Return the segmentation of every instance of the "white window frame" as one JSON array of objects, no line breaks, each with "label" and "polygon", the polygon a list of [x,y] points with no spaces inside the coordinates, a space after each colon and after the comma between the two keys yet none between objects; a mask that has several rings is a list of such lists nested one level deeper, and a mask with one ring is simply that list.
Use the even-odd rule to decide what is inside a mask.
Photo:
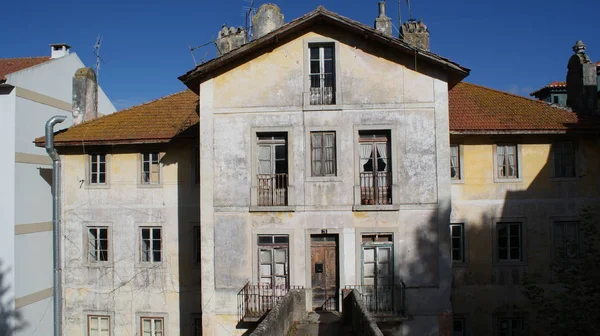
[{"label": "white window frame", "polygon": [[[498,183],[507,182],[511,183],[518,182],[522,182],[522,167],[523,165],[521,153],[521,144],[515,143],[507,143],[501,142],[493,145],[493,149],[494,175],[494,182]],[[498,147],[510,147],[515,147],[515,153],[516,167],[515,169],[517,176],[514,177],[510,176],[500,176],[499,171],[498,149]]]},{"label": "white window frame", "polygon": [[520,320],[522,324],[522,332],[521,336],[528,335],[527,331],[527,320],[525,314],[496,314],[494,317],[494,330],[493,334],[496,336],[500,336],[500,324],[503,320],[507,320],[509,324],[508,336],[514,336],[512,330],[512,325],[515,320]]},{"label": "white window frame", "polygon": [[[578,147],[576,141],[568,139],[569,140],[565,140],[557,141],[553,142],[551,146],[551,160],[552,178],[555,180],[573,180],[578,178]],[[572,147],[572,153],[573,176],[566,176],[560,175],[556,168],[557,168],[557,146],[563,146],[567,143],[570,143]],[[560,157],[564,157],[564,153],[563,155]]]},{"label": "white window frame", "polygon": [[[87,335],[92,335],[92,319],[97,318],[96,325],[97,323],[98,333],[95,335],[102,336],[106,335],[110,336],[112,334],[111,331],[111,316],[109,315],[92,314],[88,314],[87,317]],[[108,320],[108,327],[107,334],[103,334],[101,333],[102,331],[100,326],[100,322],[103,318],[104,319]]]},{"label": "white window frame", "polygon": [[[141,264],[151,264],[162,263],[164,260],[164,229],[160,226],[139,226],[139,259]],[[145,253],[144,245],[143,230],[149,230],[150,236],[150,260],[144,260],[144,251]],[[155,249],[154,243],[157,239],[153,238],[155,237],[155,230],[160,230],[160,239],[158,239],[160,241],[160,249],[157,251],[160,251],[160,260],[158,261],[154,260],[154,253]]]},{"label": "white window frame", "polygon": [[[258,263],[257,267],[257,284],[267,284],[260,281],[263,277],[261,274],[261,269],[262,261],[260,257],[262,251],[267,250],[271,250],[271,278],[270,282],[271,286],[275,283],[275,279],[278,275],[275,271],[275,254],[273,251],[277,249],[284,249],[286,254],[285,267],[284,265],[285,287],[289,289],[290,283],[290,237],[286,234],[256,234],[257,254],[257,259]],[[261,237],[265,238],[267,237],[271,238],[271,243],[264,242],[260,242]],[[280,242],[275,242],[275,238],[284,238],[288,240],[284,243]]]},{"label": "white window frame", "polygon": [[[157,332],[159,336],[165,336],[165,318],[163,317],[149,316],[143,316],[141,317],[140,318],[140,335],[145,336],[144,323],[145,320],[150,320],[151,325],[150,336],[157,336]],[[160,320],[162,326],[162,330],[156,330],[155,327],[155,322],[157,321]]]},{"label": "white window frame", "polygon": [[[342,105],[342,91],[341,80],[340,49],[339,42],[329,38],[319,37],[303,38],[304,52],[304,83],[303,106],[303,110],[323,110],[340,109]],[[333,45],[334,73],[334,79],[335,103],[330,105],[311,105],[310,100],[310,89],[311,85],[310,78],[310,50],[311,46],[317,46],[319,45]]]},{"label": "white window frame", "polygon": [[[104,225],[90,225],[85,227],[85,239],[86,249],[85,247],[86,255],[86,260],[88,264],[101,264],[109,262],[111,259],[111,249],[112,245],[111,238],[111,227]],[[99,256],[100,249],[98,247],[98,241],[101,240],[97,234],[95,238],[96,242],[96,250],[97,256],[94,261],[91,257],[90,244],[91,246],[90,237],[90,230],[95,230],[98,234],[100,230],[106,230],[106,240],[107,244],[106,255],[106,260],[98,260]]]},{"label": "white window frame", "polygon": [[[139,154],[139,182],[140,186],[149,187],[156,187],[162,185],[162,153],[158,151],[145,151]],[[156,156],[158,167],[158,181],[152,182],[152,164],[155,160],[154,156]],[[145,173],[144,166],[145,162],[149,162],[150,174],[150,180],[145,182]],[[146,154],[150,155],[149,156],[148,160],[144,159]]]},{"label": "white window frame", "polygon": [[[108,184],[108,154],[104,152],[93,152],[88,155],[88,185],[104,185]],[[104,162],[104,171],[100,171],[100,158],[102,158]],[[96,160],[96,170],[93,169],[93,161],[94,157]],[[104,182],[100,182],[100,175],[104,174]],[[96,182],[93,182],[93,176],[96,175]]]},{"label": "white window frame", "polygon": [[[494,248],[494,260],[496,264],[525,264],[526,262],[526,226],[524,221],[516,219],[503,218],[495,221],[494,226],[494,232],[493,236],[494,240],[493,244]],[[500,259],[499,232],[499,225],[507,225],[510,224],[518,224],[519,228],[519,259],[512,259],[510,255],[510,231],[507,240],[507,259]]]},{"label": "white window frame", "polygon": [[[378,270],[378,264],[381,264],[377,259],[378,257],[379,249],[389,249],[389,260],[386,262],[389,266],[389,282],[386,286],[390,286],[395,285],[395,261],[396,263],[394,244],[394,233],[390,232],[362,232],[360,235],[360,249],[361,253],[360,264],[361,285],[365,285],[365,274],[364,270],[365,260],[365,249],[374,249],[374,264],[375,274],[373,278],[374,280],[374,285],[381,285],[376,283],[378,280]],[[365,242],[363,238],[373,236],[377,237],[382,236],[386,237],[390,236],[392,240]]]},{"label": "white window frame", "polygon": [[[322,177],[337,176],[337,146],[336,131],[310,131],[310,151],[307,153],[310,153],[310,159],[311,163],[310,167],[311,177]],[[333,152],[332,156],[333,156],[332,164],[333,166],[333,171],[329,173],[325,173],[325,163],[327,162],[325,153],[327,148],[325,145],[325,139],[324,141],[326,135],[333,135],[333,146],[331,147]],[[315,143],[313,141],[313,135],[321,135],[321,147],[315,147]],[[319,172],[315,171],[314,161],[320,161],[321,165],[321,171]],[[315,151],[320,151],[321,160],[314,160]]]},{"label": "white window frame", "polygon": [[[457,152],[458,175],[458,177],[452,177],[451,173],[450,172],[451,182],[454,183],[463,183],[464,181],[464,167],[463,152],[464,146],[461,144],[451,143],[449,148],[450,152],[450,155],[451,159],[453,155],[452,151],[452,148],[456,148]],[[452,158],[450,161],[450,167],[452,170]]]},{"label": "white window frame", "polygon": [[[460,222],[452,222],[450,225],[450,257],[454,265],[455,264],[465,264],[467,260],[466,255],[466,233],[465,231],[466,227],[464,222],[458,223]],[[455,249],[453,237],[453,233],[452,232],[454,227],[459,227],[461,231],[460,237],[460,247],[458,247],[460,250],[462,258],[459,260],[454,260],[454,253],[453,253]]]}]

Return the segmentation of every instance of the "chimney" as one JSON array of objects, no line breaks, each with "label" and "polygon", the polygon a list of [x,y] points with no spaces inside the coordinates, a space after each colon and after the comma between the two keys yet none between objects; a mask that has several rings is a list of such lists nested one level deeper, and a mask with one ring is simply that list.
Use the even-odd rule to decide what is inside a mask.
[{"label": "chimney", "polygon": [[95,71],[91,68],[80,68],[75,73],[73,78],[72,103],[73,125],[77,125],[83,122],[97,118],[97,98],[98,86]]},{"label": "chimney", "polygon": [[598,94],[597,69],[596,64],[592,63],[588,55],[585,54],[586,46],[582,41],[577,41],[573,48],[575,54],[571,56],[568,63],[567,82],[567,105],[576,111],[586,113],[596,113],[596,109]]},{"label": "chimney", "polygon": [[400,34],[400,38],[404,40],[407,43],[415,47],[425,50],[430,51],[429,36],[429,32],[427,27],[422,20],[417,21],[413,19],[410,19],[402,24]]},{"label": "chimney", "polygon": [[50,44],[51,48],[51,59],[59,58],[65,56],[69,55],[70,51],[69,51],[71,47],[67,44],[63,43],[58,43],[60,44]]},{"label": "chimney", "polygon": [[253,39],[257,39],[283,26],[284,22],[284,17],[281,13],[280,9],[277,5],[273,4],[262,4],[258,9],[256,13],[252,18],[252,25]]},{"label": "chimney", "polygon": [[386,16],[385,9],[386,9],[385,5],[386,5],[385,1],[381,1],[378,3],[379,7],[379,15],[375,20],[374,28],[387,35],[392,35],[392,22],[390,17]]},{"label": "chimney", "polygon": [[241,46],[247,42],[246,35],[246,31],[241,27],[236,28],[232,27],[226,28],[228,27],[224,24],[218,34],[216,43],[217,47],[217,56],[220,56],[228,52]]}]

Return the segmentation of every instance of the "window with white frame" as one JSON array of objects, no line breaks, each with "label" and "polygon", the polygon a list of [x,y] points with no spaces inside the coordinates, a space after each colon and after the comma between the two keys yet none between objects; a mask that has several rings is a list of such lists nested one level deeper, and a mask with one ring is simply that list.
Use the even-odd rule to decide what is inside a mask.
[{"label": "window with white frame", "polygon": [[200,241],[201,237],[200,226],[194,226],[193,229],[193,259],[195,264],[200,264],[201,262],[201,250]]},{"label": "window with white frame", "polygon": [[141,332],[142,336],[164,336],[164,318],[148,317],[141,317]]},{"label": "window with white frame", "polygon": [[161,228],[155,227],[140,227],[141,257],[141,262],[162,262],[162,233]]},{"label": "window with white frame", "polygon": [[289,287],[289,235],[258,235],[258,241],[259,277],[259,284],[265,285]]},{"label": "window with white frame", "polygon": [[466,336],[466,332],[465,319],[463,318],[458,317],[453,319],[453,329],[452,336]]},{"label": "window with white frame", "polygon": [[573,258],[577,254],[578,250],[578,233],[579,221],[555,221],[553,230],[554,234],[554,240],[555,256],[561,258]]},{"label": "window with white frame", "polygon": [[320,132],[311,132],[311,168],[312,176],[336,176],[336,145],[335,132]]},{"label": "window with white frame", "polygon": [[513,144],[500,144],[496,146],[497,166],[497,177],[501,179],[516,179],[520,177],[519,174],[518,150],[518,146]]},{"label": "window with white frame", "polygon": [[257,135],[258,163],[257,180],[258,206],[283,206],[288,205],[288,153],[287,132],[277,132],[273,133],[265,132],[259,132]]},{"label": "window with white frame", "polygon": [[391,138],[391,134],[390,130],[361,130],[359,133],[359,171],[361,198],[361,204],[366,205],[375,205],[392,204],[392,195]]},{"label": "window with white frame", "polygon": [[516,222],[498,222],[496,225],[497,247],[497,257],[498,261],[522,261],[523,256],[522,229],[522,223]]},{"label": "window with white frame", "polygon": [[159,163],[160,161],[160,157],[158,152],[145,152],[141,154],[142,160],[142,175],[141,184],[160,184],[160,167]]},{"label": "window with white frame", "polygon": [[323,43],[321,44],[310,44],[308,50],[309,50],[310,70],[309,74],[310,84],[310,105],[328,105],[335,104],[336,93],[335,80],[335,47],[333,43]]},{"label": "window with white frame", "polygon": [[569,141],[560,142],[554,143],[552,147],[553,151],[554,171],[554,177],[575,177],[575,147],[573,142]]},{"label": "window with white frame", "polygon": [[88,315],[88,336],[110,336],[110,317],[101,315]]},{"label": "window with white frame", "polygon": [[525,336],[525,323],[523,318],[506,317],[502,317],[497,319],[496,336]]},{"label": "window with white frame", "polygon": [[451,248],[452,262],[461,263],[465,262],[465,257],[464,228],[464,224],[460,223],[450,224]]},{"label": "window with white frame", "polygon": [[367,286],[388,286],[393,284],[393,239],[392,234],[386,233],[370,233],[362,235],[362,273],[363,277],[362,281],[362,285]]},{"label": "window with white frame", "polygon": [[101,262],[108,261],[108,250],[109,246],[108,231],[108,227],[88,227],[87,230],[88,262]]},{"label": "window with white frame", "polygon": [[93,153],[89,155],[89,178],[88,180],[90,184],[106,184],[106,153]]},{"label": "window with white frame", "polygon": [[453,144],[451,144],[450,149],[450,164],[451,172],[450,170],[452,180],[460,180],[462,179],[461,172],[460,149],[459,145]]}]

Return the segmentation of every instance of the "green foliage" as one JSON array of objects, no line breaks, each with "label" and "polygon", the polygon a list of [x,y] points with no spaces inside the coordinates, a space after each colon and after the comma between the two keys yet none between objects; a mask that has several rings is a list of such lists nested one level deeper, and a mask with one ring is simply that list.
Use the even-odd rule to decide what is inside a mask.
[{"label": "green foliage", "polygon": [[573,249],[574,255],[569,256],[563,255],[558,256],[552,266],[553,276],[557,284],[553,286],[547,286],[526,282],[525,293],[536,313],[536,320],[547,327],[547,335],[555,336],[574,335],[600,335],[600,232],[597,217],[590,209],[582,209],[581,214],[582,219],[579,234],[579,246]]}]

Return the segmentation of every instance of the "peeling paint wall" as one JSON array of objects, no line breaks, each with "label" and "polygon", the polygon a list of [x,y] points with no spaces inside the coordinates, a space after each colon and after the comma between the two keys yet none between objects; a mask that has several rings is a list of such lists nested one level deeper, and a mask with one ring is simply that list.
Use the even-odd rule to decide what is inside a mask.
[{"label": "peeling paint wall", "polygon": [[[420,63],[415,71],[414,58],[406,57],[325,27],[319,28],[285,41],[280,45],[205,81],[200,87],[200,109],[201,187],[203,327],[206,335],[237,335],[246,331],[237,326],[237,294],[246,282],[258,283],[257,234],[284,234],[289,236],[289,283],[311,289],[311,234],[320,234],[323,230],[338,235],[340,286],[362,284],[362,233],[393,233],[395,284],[401,279],[410,287],[407,291],[407,310],[416,319],[406,322],[405,335],[438,332],[437,315],[450,310],[450,286],[451,278],[446,230],[449,216],[450,188],[448,153],[448,93],[444,75]],[[356,211],[361,205],[359,188],[358,131],[366,129],[389,130],[391,134],[393,189],[393,205],[385,211]],[[288,133],[289,211],[249,211],[256,208],[256,132],[277,131]],[[340,99],[335,106],[305,106],[307,42],[336,42]],[[310,169],[310,131],[336,131],[337,176],[324,178],[312,177]]]},{"label": "peeling paint wall", "polygon": [[[200,270],[194,266],[193,251],[193,225],[199,225],[198,188],[193,179],[192,144],[180,144],[167,146],[135,147],[116,146],[111,148],[86,147],[86,152],[107,152],[108,182],[106,186],[91,186],[86,178],[88,155],[75,152],[63,153],[63,198],[62,203],[63,223],[63,275],[65,308],[63,325],[66,335],[87,335],[87,314],[110,315],[111,335],[139,335],[140,316],[154,316],[164,318],[166,335],[189,335],[192,329],[192,314],[200,314]],[[109,226],[109,262],[87,262],[87,226]],[[140,248],[140,226],[162,227],[162,262],[142,263]],[[159,150],[162,154],[161,161],[162,184],[157,186],[140,185],[140,151]]]}]

